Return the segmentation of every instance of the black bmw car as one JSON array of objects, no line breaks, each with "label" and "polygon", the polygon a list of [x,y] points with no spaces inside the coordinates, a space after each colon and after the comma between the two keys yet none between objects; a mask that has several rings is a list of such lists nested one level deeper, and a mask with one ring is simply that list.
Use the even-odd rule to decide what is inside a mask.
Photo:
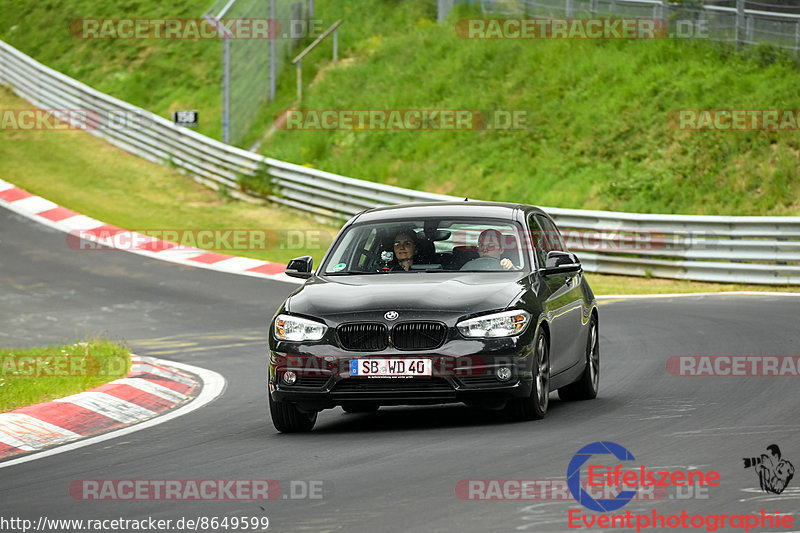
[{"label": "black bmw car", "polygon": [[541,419],[547,414],[550,392],[557,390],[563,400],[587,400],[597,396],[599,380],[598,306],[576,256],[568,252],[554,222],[540,209],[527,205],[481,202],[454,202],[405,205],[371,209],[356,215],[344,226],[314,272],[311,256],[291,260],[285,273],[307,281],[287,298],[270,323],[269,362],[269,403],[273,424],[281,432],[311,431],[319,411],[338,406],[349,412],[371,412],[385,405],[415,405],[459,402],[505,411],[515,420]]}]

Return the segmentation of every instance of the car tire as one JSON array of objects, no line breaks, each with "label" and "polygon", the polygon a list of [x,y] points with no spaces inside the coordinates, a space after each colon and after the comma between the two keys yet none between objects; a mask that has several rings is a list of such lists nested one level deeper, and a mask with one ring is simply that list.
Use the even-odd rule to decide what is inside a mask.
[{"label": "car tire", "polygon": [[294,404],[274,401],[268,393],[270,412],[273,424],[278,431],[285,433],[307,432],[312,430],[317,419],[317,412],[307,412],[299,410]]},{"label": "car tire", "polygon": [[549,404],[550,367],[549,362],[549,345],[544,331],[540,327],[534,344],[533,383],[530,396],[526,398],[515,398],[509,401],[506,408],[512,420],[539,420],[546,416]]},{"label": "car tire", "polygon": [[380,406],[378,405],[352,405],[348,406],[342,406],[342,409],[347,413],[370,413],[378,411]]},{"label": "car tire", "polygon": [[584,371],[579,380],[558,390],[559,398],[566,401],[577,401],[588,400],[596,398],[599,388],[600,359],[598,326],[596,318],[593,314],[590,320],[590,329],[585,350],[586,354],[586,365]]}]

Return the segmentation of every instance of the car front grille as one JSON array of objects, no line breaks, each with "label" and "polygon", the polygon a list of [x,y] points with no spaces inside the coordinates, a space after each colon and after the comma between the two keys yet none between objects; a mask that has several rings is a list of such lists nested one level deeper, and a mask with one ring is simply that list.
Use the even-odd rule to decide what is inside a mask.
[{"label": "car front grille", "polygon": [[[436,322],[406,322],[393,326],[391,337],[391,345],[400,350],[425,350],[434,349],[442,345],[446,336],[447,328],[444,324]],[[390,343],[387,326],[380,323],[350,323],[339,326],[338,330],[338,337],[341,345],[345,350],[364,351],[379,351],[388,347]]]},{"label": "car front grille", "polygon": [[444,341],[447,328],[444,324],[433,322],[409,322],[397,324],[393,329],[391,339],[393,345],[400,350],[420,350],[433,349],[439,347]]},{"label": "car front grille", "polygon": [[385,325],[378,323],[355,323],[339,325],[338,332],[339,340],[343,348],[348,350],[367,351],[377,351],[385,349],[388,345],[388,332]]},{"label": "car front grille", "polygon": [[319,388],[324,386],[329,380],[331,376],[301,376],[296,380],[295,386],[300,387],[308,387]]},{"label": "car front grille", "polygon": [[493,373],[484,373],[484,374],[472,376],[460,377],[457,379],[462,385],[467,387],[474,386],[506,385],[514,381],[500,382]]},{"label": "car front grille", "polygon": [[346,378],[339,381],[334,388],[332,392],[406,392],[411,391],[418,392],[452,392],[453,389],[444,378],[435,378],[419,377],[417,378]]}]

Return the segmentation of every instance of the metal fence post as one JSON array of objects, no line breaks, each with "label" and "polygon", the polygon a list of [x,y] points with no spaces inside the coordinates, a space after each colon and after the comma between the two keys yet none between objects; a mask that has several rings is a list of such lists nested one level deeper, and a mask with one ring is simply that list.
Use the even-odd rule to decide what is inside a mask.
[{"label": "metal fence post", "polygon": [[222,40],[223,44],[223,60],[222,99],[223,106],[222,115],[222,139],[226,144],[230,144],[230,49],[231,41],[225,35]]},{"label": "metal fence post", "polygon": [[[276,63],[277,59],[277,38],[269,39],[269,101],[274,101],[276,93],[277,73]],[[270,0],[269,11],[270,15],[270,19],[274,21],[276,18],[276,13],[275,0]]]},{"label": "metal fence post", "polygon": [[746,24],[746,34],[747,44],[750,44],[754,42],[754,20],[752,16],[745,16]]},{"label": "metal fence post", "polygon": [[612,14],[615,14],[616,10],[616,0],[610,0],[610,2],[609,9]]},{"label": "metal fence post", "polygon": [[745,7],[745,0],[737,0],[737,4],[736,9],[737,9],[736,20],[736,46],[738,49],[741,45],[744,37],[744,22],[745,15],[744,11]]},{"label": "metal fence post", "polygon": [[302,59],[332,32],[334,36],[333,51],[333,61],[335,62],[338,58],[338,27],[343,21],[340,19],[324,32],[312,43],[301,52],[297,57],[292,60],[292,64],[296,64],[297,103],[300,104],[302,100]]},{"label": "metal fence post", "polygon": [[798,20],[795,25],[795,52],[800,55],[800,20]]},{"label": "metal fence post", "polygon": [[565,7],[565,18],[569,18],[573,16],[573,0],[566,0]]},{"label": "metal fence post", "polygon": [[298,61],[297,63],[296,72],[297,94],[297,98],[298,106],[301,102],[302,98],[302,61]]},{"label": "metal fence post", "polygon": [[338,27],[334,30],[333,43],[333,61],[334,63],[339,60],[338,59]]},{"label": "metal fence post", "polygon": [[311,19],[313,19],[314,15],[314,6],[315,8],[314,0],[307,0],[307,18],[309,23],[311,23]]},{"label": "metal fence post", "polygon": [[669,14],[669,0],[662,0],[661,17],[664,21],[666,23],[668,22]]},{"label": "metal fence post", "polygon": [[590,5],[590,9],[593,16],[596,16],[598,11],[598,0],[591,0]]}]

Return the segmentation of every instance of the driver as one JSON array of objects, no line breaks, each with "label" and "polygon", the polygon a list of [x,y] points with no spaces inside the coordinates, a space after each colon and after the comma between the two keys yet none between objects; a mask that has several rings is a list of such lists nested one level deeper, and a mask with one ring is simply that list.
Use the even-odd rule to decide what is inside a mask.
[{"label": "driver", "polygon": [[416,234],[411,228],[399,231],[394,237],[393,246],[394,259],[390,265],[392,271],[409,271],[418,253],[417,239]]},{"label": "driver", "polygon": [[499,269],[509,270],[515,268],[511,260],[507,258],[500,258],[503,251],[502,242],[502,233],[495,229],[486,229],[479,234],[478,243],[478,249],[479,257],[469,261],[461,267],[461,270],[501,270]]}]

